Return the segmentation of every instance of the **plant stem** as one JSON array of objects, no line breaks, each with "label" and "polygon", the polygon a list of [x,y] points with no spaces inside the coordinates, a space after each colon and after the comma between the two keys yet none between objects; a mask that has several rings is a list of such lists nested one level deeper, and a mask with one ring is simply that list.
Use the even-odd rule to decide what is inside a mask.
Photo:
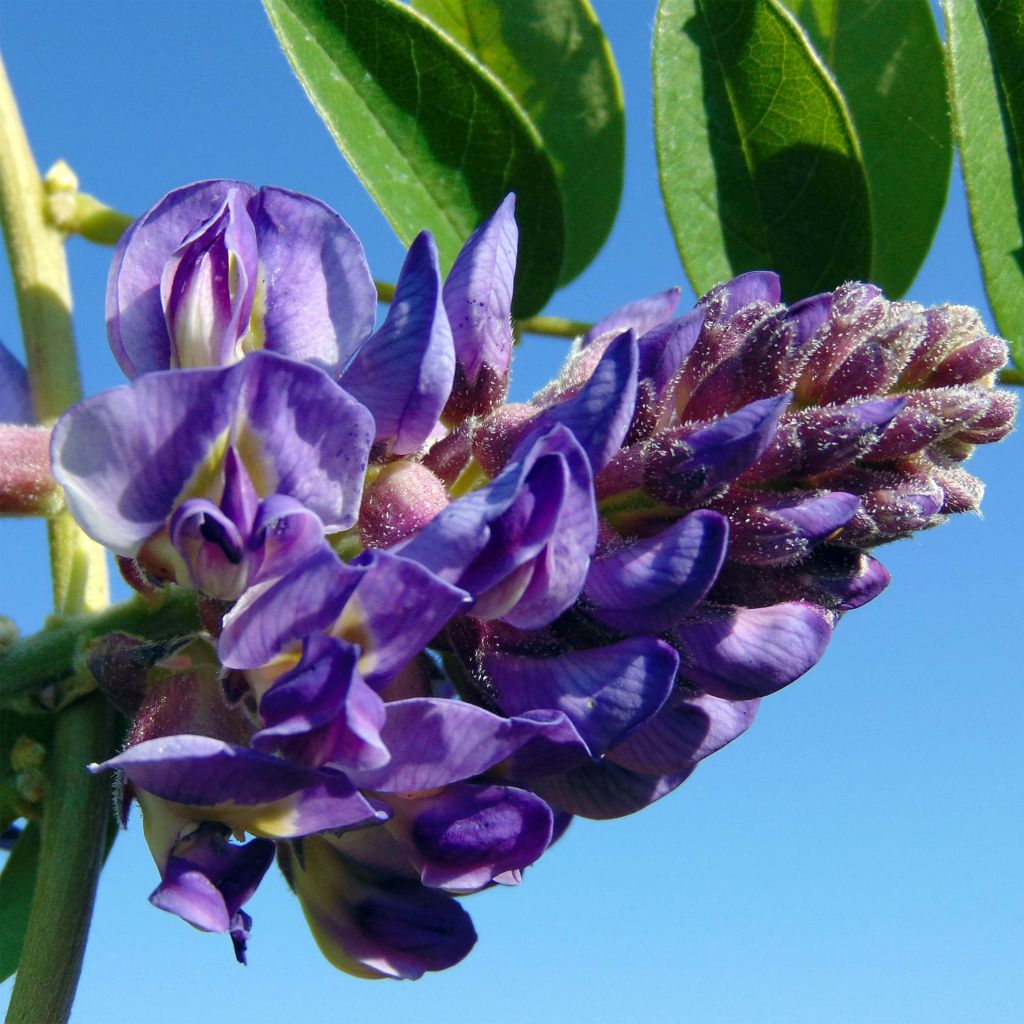
[{"label": "plant stem", "polygon": [[[41,850],[28,924],[7,1020],[27,1024],[68,1020],[83,958],[109,817],[109,781],[90,777],[83,768],[88,761],[109,756],[114,746],[114,711],[98,693],[63,708],[55,723],[54,744],[49,755],[41,826]],[[13,277],[36,420],[46,426],[81,397],[81,387],[71,319],[71,294],[62,233],[45,219],[45,192],[2,62],[0,62],[0,219]],[[82,533],[66,511],[48,522],[54,605],[59,615],[73,615],[109,604],[105,552]]]},{"label": "plant stem", "polygon": [[115,741],[115,717],[113,709],[97,692],[63,710],[56,722],[53,745],[48,757],[37,880],[22,954],[7,1016],[7,1024],[62,1024],[69,1019],[85,947],[99,873],[103,861],[110,810],[109,779],[90,775],[83,769],[87,763],[109,757]]},{"label": "plant stem", "polygon": [[[2,62],[0,62],[0,220],[10,261],[22,329],[35,417],[46,426],[82,396],[71,318],[71,295],[62,233],[48,222],[45,213],[46,194]],[[109,601],[104,550],[83,535],[66,512],[48,522],[55,608],[64,615],[105,606]]]}]

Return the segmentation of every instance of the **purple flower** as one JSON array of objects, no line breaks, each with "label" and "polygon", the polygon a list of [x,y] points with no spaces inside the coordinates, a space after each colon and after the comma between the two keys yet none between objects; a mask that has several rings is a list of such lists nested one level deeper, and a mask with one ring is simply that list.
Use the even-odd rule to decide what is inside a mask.
[{"label": "purple flower", "polygon": [[670,792],[751,725],[761,700],[807,673],[821,658],[841,617],[881,593],[890,577],[868,550],[979,506],[982,486],[961,466],[974,447],[1006,435],[1017,403],[990,387],[1006,351],[968,310],[888,302],[874,286],[854,284],[785,307],[776,275],[750,272],[715,288],[679,317],[676,288],[630,304],[604,318],[574,345],[561,375],[528,403],[504,404],[512,348],[511,307],[517,237],[512,196],[468,240],[442,286],[435,243],[424,233],[411,245],[386,319],[373,331],[375,296],[359,243],[340,219],[313,199],[233,182],[204,182],[170,194],[131,229],[116,253],[108,299],[111,346],[133,383],[77,405],[54,428],[52,465],[83,529],[134,565],[133,578],[198,590],[211,632],[162,643],[111,635],[85,655],[103,690],[133,719],[126,749],[93,769],[118,772],[123,816],[136,798],[161,879],[151,901],[201,929],[229,934],[241,959],[251,924],[244,908],[275,854],[327,959],[360,977],[414,978],[459,962],[476,938],[458,898],[495,885],[515,885],[577,815],[601,819],[630,815]]},{"label": "purple flower", "polygon": [[314,361],[330,372],[338,371],[372,331],[376,312],[376,293],[359,239],[336,213],[318,200],[275,187],[254,188],[242,182],[217,180],[196,183],[170,193],[135,223],[119,242],[109,276],[107,299],[107,332],[115,358],[129,377],[163,369],[228,365],[250,352],[266,349],[297,359]]},{"label": "purple flower", "polygon": [[258,353],[231,367],[146,374],[128,387],[109,391],[80,403],[61,418],[54,431],[52,454],[55,478],[63,485],[69,507],[86,533],[118,554],[139,559],[152,576],[195,585],[211,596],[233,600],[261,574],[278,570],[316,547],[322,534],[348,529],[356,522],[373,429],[369,412],[316,368],[269,353]]}]

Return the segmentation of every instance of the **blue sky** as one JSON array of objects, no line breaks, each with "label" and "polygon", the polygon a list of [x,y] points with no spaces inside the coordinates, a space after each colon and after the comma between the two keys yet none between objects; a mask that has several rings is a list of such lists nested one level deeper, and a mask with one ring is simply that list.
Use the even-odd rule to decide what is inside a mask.
[{"label": "blue sky", "polygon": [[[706,762],[678,792],[640,814],[614,823],[578,822],[515,890],[491,891],[468,900],[481,940],[464,965],[414,984],[368,983],[337,973],[320,956],[283,881],[270,875],[250,907],[255,921],[248,969],[234,965],[227,939],[200,934],[145,902],[157,879],[137,822],[117,843],[103,878],[74,1021],[82,1023],[301,1019],[305,1021],[585,1022],[1000,1022],[1020,1019],[1019,953],[1024,946],[1024,899],[1017,881],[1024,828],[1019,803],[1024,767],[1018,724],[1024,718],[1020,658],[1024,440],[1018,435],[977,455],[971,467],[989,483],[983,518],[969,517],[879,553],[895,578],[885,595],[845,619],[820,666],[766,703],[750,733]],[[376,277],[394,280],[403,252],[304,99],[256,2],[99,3],[5,0],[0,15],[4,56],[38,160],[68,159],[87,190],[126,211],[141,212],[173,186],[221,175],[286,186],[321,197],[339,210],[362,237]],[[623,302],[685,280],[660,203],[650,122],[649,47],[655,0],[596,2],[623,74],[629,124],[626,195],[612,239],[596,263],[550,303],[549,312],[592,320]],[[932,254],[909,295],[919,301],[985,305],[958,179]],[[103,335],[103,297],[110,252],[73,239],[69,247],[85,385],[89,393],[121,382]],[[6,521],[0,609],[32,630],[48,612],[41,524]],[[518,354],[513,397],[526,398],[559,366],[564,342],[529,338]],[[7,279],[0,282],[0,337],[16,349],[19,332]]]}]

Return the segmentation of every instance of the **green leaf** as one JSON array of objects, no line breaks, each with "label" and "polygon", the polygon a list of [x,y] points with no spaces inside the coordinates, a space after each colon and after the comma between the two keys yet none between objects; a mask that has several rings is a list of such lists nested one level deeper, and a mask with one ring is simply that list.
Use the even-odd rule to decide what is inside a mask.
[{"label": "green leaf", "polygon": [[610,46],[588,0],[412,0],[412,4],[451,38],[483,63],[516,99],[540,133],[556,171],[565,209],[566,241],[560,284],[572,280],[594,259],[611,230],[621,198],[625,157],[625,122],[621,84]]},{"label": "green leaf", "polygon": [[952,144],[943,50],[928,0],[787,0],[836,79],[850,111],[863,156],[871,203],[873,248],[870,278],[894,297],[905,294],[926,257],[945,206],[952,166]]},{"label": "green leaf", "polygon": [[40,830],[37,822],[32,821],[27,824],[8,857],[0,876],[0,981],[5,980],[15,973],[19,963],[35,885],[40,844]]},{"label": "green leaf", "polygon": [[761,267],[779,272],[788,299],[835,287],[846,279],[867,277],[871,264],[871,224],[867,182],[857,143],[843,100],[794,18],[775,0],[661,0],[655,30],[654,52],[655,128],[661,185],[666,207],[687,273],[698,293],[736,273]]},{"label": "green leaf", "polygon": [[948,56],[954,118],[973,231],[989,302],[1000,332],[1010,341],[1014,362],[1024,370],[1024,250],[1021,125],[1024,118],[1022,86],[1022,11],[1018,4],[1001,4],[992,0],[942,0],[947,29]]},{"label": "green leaf", "polygon": [[541,308],[557,285],[562,265],[564,230],[562,205],[554,170],[539,136],[512,96],[482,67],[414,11],[395,0],[263,0],[265,8],[292,67],[338,145],[403,242],[409,244],[421,228],[433,231],[446,270],[464,241],[481,220],[490,215],[509,191],[517,192],[520,253],[515,302],[515,314],[525,317]]}]

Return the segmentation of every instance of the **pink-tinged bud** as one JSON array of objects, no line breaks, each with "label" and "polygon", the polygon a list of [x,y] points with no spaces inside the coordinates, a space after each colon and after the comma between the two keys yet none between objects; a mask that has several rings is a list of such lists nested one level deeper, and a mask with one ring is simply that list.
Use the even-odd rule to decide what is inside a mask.
[{"label": "pink-tinged bud", "polygon": [[149,642],[118,631],[88,642],[85,651],[86,665],[105,695],[126,717],[133,718],[138,714],[146,699],[146,683],[148,673],[158,662],[172,654],[183,643],[179,640]]},{"label": "pink-tinged bud", "polygon": [[911,392],[904,396],[906,404],[893,420],[878,443],[864,458],[871,462],[885,462],[911,455],[944,438],[959,436],[963,430],[990,413],[991,394],[974,387],[954,387]]},{"label": "pink-tinged bud", "polygon": [[771,316],[779,312],[778,307],[762,302],[754,302],[725,319],[726,307],[712,304],[707,313],[702,330],[676,378],[666,392],[664,410],[660,419],[662,424],[699,419],[731,411],[741,404],[739,381],[740,363],[726,363],[731,357],[740,353],[753,332],[764,326]]},{"label": "pink-tinged bud", "polygon": [[202,640],[196,640],[181,650],[164,658],[158,666],[149,670],[146,686],[126,744],[132,746],[147,740],[178,735],[205,736],[246,747],[254,729],[243,708],[227,703],[220,681],[221,667],[212,646]]},{"label": "pink-tinged bud", "polygon": [[470,425],[464,424],[447,434],[431,446],[422,460],[422,464],[439,478],[446,486],[450,487],[466,467],[473,455],[472,448],[472,430]]},{"label": "pink-tinged bud", "polygon": [[740,479],[744,484],[756,484],[778,479],[800,479],[846,468],[875,448],[882,434],[905,403],[902,398],[854,402],[836,407],[804,409],[784,416],[774,437],[761,457]]},{"label": "pink-tinged bud", "polygon": [[0,424],[0,514],[11,516],[53,516],[60,512],[64,504],[61,490],[51,473],[50,450],[51,429],[42,427]]},{"label": "pink-tinged bud", "polygon": [[945,514],[952,514],[964,512],[979,512],[985,488],[984,482],[958,466],[934,467],[931,473],[932,478],[942,490],[944,497],[940,513]]},{"label": "pink-tinged bud", "polygon": [[909,462],[890,469],[851,469],[819,481],[829,488],[857,495],[861,500],[860,508],[834,539],[836,544],[860,547],[869,547],[908,536],[915,532],[932,527],[944,521],[943,508],[944,492],[925,467]]},{"label": "pink-tinged bud", "polygon": [[1002,439],[1012,432],[1019,405],[1018,395],[1005,391],[992,391],[985,393],[987,409],[954,436],[957,440],[975,445],[991,443]]},{"label": "pink-tinged bud", "polygon": [[496,410],[480,427],[473,439],[473,454],[487,475],[493,478],[503,469],[517,443],[525,433],[531,422],[541,414],[532,404],[510,403]]},{"label": "pink-tinged bud", "polygon": [[423,465],[401,459],[386,466],[364,492],[359,520],[361,541],[367,547],[388,548],[419,532],[448,504],[448,495],[444,483]]},{"label": "pink-tinged bud", "polygon": [[925,338],[900,376],[900,387],[941,387],[978,382],[991,383],[986,378],[1006,363],[1008,349],[1001,339],[989,336],[977,312],[969,307],[957,306],[943,306],[924,311],[926,326]]}]

